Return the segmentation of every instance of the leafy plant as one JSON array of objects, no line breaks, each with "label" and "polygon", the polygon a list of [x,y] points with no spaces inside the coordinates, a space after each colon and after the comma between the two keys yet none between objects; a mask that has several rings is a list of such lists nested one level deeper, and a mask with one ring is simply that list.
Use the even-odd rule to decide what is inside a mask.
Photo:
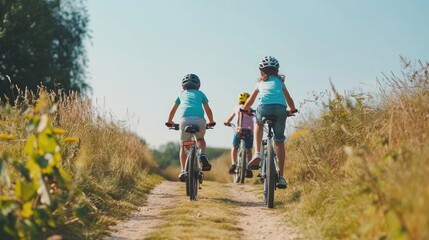
[{"label": "leafy plant", "polygon": [[[0,236],[9,239],[40,239],[52,235],[63,224],[77,220],[86,213],[79,206],[71,206],[73,197],[73,190],[71,184],[71,175],[60,166],[62,161],[60,137],[67,131],[52,127],[50,121],[50,115],[56,111],[56,106],[51,104],[49,96],[46,92],[42,92],[34,108],[30,108],[26,112],[28,136],[22,151],[22,158],[14,159],[9,156],[5,155],[0,158]],[[2,141],[11,141],[11,134],[5,136],[3,133]]]}]

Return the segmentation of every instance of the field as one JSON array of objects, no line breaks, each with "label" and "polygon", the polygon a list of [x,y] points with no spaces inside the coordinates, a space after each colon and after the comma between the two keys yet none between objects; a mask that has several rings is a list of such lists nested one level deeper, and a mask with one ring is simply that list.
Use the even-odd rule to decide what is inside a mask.
[{"label": "field", "polygon": [[[296,225],[307,239],[429,239],[429,233],[429,125],[429,63],[412,63],[403,58],[403,76],[384,76],[375,92],[367,93],[354,91],[339,93],[334,86],[329,90],[315,95],[315,104],[306,107],[303,112],[314,113],[301,116],[295,131],[290,134],[286,143],[287,153],[285,174],[289,186],[287,191],[276,191],[276,210],[289,217],[283,221]],[[176,181],[179,169],[161,157],[164,152],[147,148],[146,142],[127,129],[103,110],[92,105],[89,99],[83,99],[74,93],[50,92],[41,87],[38,93],[22,92],[13,103],[3,103],[0,107],[0,236],[6,236],[11,239],[38,239],[58,235],[81,239],[96,239],[109,234],[109,226],[127,217],[143,204],[150,190],[164,178]],[[209,186],[220,186],[231,181],[231,175],[226,174],[230,163],[228,150],[215,149],[218,157],[212,159],[213,171],[205,175]],[[216,209],[216,203],[207,198],[196,206],[208,205]],[[168,235],[176,227],[165,225],[162,233]],[[262,187],[257,179],[253,178],[246,183]],[[226,223],[227,231],[241,231]],[[222,218],[229,219],[229,210],[222,213]],[[181,212],[177,209],[170,209],[168,213]]]}]

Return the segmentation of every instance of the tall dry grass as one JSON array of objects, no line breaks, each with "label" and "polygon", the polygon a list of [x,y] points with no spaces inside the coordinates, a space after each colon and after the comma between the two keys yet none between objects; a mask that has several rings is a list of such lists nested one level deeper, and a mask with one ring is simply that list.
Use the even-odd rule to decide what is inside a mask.
[{"label": "tall dry grass", "polygon": [[379,91],[374,94],[361,93],[339,94],[332,86],[332,98],[325,102],[325,108],[321,117],[304,121],[287,143],[288,158],[286,172],[290,182],[289,191],[280,193],[279,197],[295,221],[304,226],[308,236],[320,239],[429,239],[429,140],[429,83],[428,74],[429,64],[418,62],[412,65],[407,59],[402,59],[404,64],[403,76],[386,76],[379,84]]},{"label": "tall dry grass", "polygon": [[74,183],[85,193],[85,198],[94,211],[93,220],[96,224],[88,229],[88,233],[97,236],[106,232],[109,225],[126,216],[144,202],[147,192],[161,179],[150,174],[151,170],[156,167],[151,151],[144,141],[136,135],[122,126],[119,120],[113,118],[110,113],[96,106],[92,106],[90,99],[81,99],[75,94],[60,94],[58,98],[58,113],[56,117],[56,123],[63,128],[69,130],[74,136],[79,138],[79,142],[72,145],[68,145],[64,152],[64,163],[74,174]]},{"label": "tall dry grass", "polygon": [[[160,178],[151,174],[151,170],[156,167],[151,151],[144,141],[136,135],[123,127],[119,121],[110,116],[108,112],[96,106],[92,105],[90,99],[82,99],[75,93],[49,92],[51,104],[56,104],[57,110],[51,117],[53,126],[68,130],[64,137],[71,137],[75,140],[62,145],[62,166],[71,173],[75,191],[79,202],[85,205],[88,213],[85,219],[67,224],[65,228],[60,230],[65,235],[91,239],[98,238],[108,232],[109,225],[114,224],[118,219],[122,219],[144,202],[146,195],[155,184],[160,181]],[[37,100],[39,94],[18,90],[19,94],[14,105],[4,104],[0,107],[0,133],[14,133],[15,141],[1,142],[0,155],[19,158],[24,142],[19,140],[26,138],[26,127],[25,112],[26,108],[33,105]]]}]

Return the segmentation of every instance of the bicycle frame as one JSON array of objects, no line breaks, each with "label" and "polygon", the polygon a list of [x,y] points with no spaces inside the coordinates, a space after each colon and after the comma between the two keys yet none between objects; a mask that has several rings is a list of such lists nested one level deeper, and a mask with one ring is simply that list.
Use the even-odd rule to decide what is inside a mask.
[{"label": "bicycle frame", "polygon": [[239,131],[238,131],[236,126],[232,123],[230,123],[230,125],[233,129],[240,139],[240,143],[239,147],[237,151],[237,167],[235,171],[234,180],[234,182],[239,183],[244,183],[245,181],[247,169],[247,165],[249,156],[247,155],[248,151],[246,147],[245,140],[247,136],[247,131],[249,131],[249,129],[241,129],[240,133]]},{"label": "bicycle frame", "polygon": [[[238,125],[236,128],[234,124],[230,124],[233,128],[235,132],[235,133],[239,134],[240,140],[240,146],[237,153],[237,164],[238,168],[236,168],[235,182],[238,183],[244,183],[248,171],[247,166],[249,159],[251,156],[251,149],[248,153],[248,151],[246,147],[245,140],[247,136],[248,131],[252,131],[249,129],[241,128],[243,121],[244,114],[254,117],[255,110],[250,109],[250,111],[245,111],[241,109],[240,110],[238,116]],[[242,129],[239,132],[238,129]]]},{"label": "bicycle frame", "polygon": [[278,180],[279,176],[279,165],[275,153],[274,148],[272,126],[273,120],[266,120],[267,130],[266,129],[267,135],[267,139],[262,141],[261,164],[261,179],[264,183],[264,188],[263,195],[264,203],[270,208],[274,208],[274,192],[276,189],[276,184]]},{"label": "bicycle frame", "polygon": [[[193,200],[197,200],[198,189],[201,189],[200,185],[203,181],[203,177],[202,164],[200,160],[198,148],[197,143],[197,138],[195,134],[199,131],[199,127],[195,125],[187,125],[184,130],[192,135],[188,140],[182,142],[182,145],[187,156],[185,163],[185,168],[187,172],[186,185],[186,192],[187,196],[189,196],[191,201]],[[172,125],[166,124],[170,129],[179,130],[179,124],[174,124]],[[206,129],[211,129],[214,125],[210,126],[206,126]]]},{"label": "bicycle frame", "polygon": [[[279,179],[280,168],[276,154],[274,150],[273,130],[273,124],[276,118],[271,116],[267,116],[263,118],[264,125],[264,129],[267,134],[267,139],[262,140],[261,153],[261,171],[260,175],[261,179],[264,183],[264,190],[263,194],[264,202],[269,208],[274,208],[274,192],[277,187],[277,183]],[[287,117],[294,116],[291,112],[287,111]]]}]

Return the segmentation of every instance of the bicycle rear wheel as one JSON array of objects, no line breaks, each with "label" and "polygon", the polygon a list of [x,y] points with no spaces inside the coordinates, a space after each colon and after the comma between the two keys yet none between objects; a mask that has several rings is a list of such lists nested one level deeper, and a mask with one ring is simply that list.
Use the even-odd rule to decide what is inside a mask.
[{"label": "bicycle rear wheel", "polygon": [[[189,177],[187,176],[185,181],[186,191],[186,196],[189,196],[190,194],[190,186]],[[185,168],[188,175],[189,175],[190,170],[189,168],[189,164],[191,156],[190,154],[187,154],[187,156],[185,164]]]},{"label": "bicycle rear wheel", "polygon": [[268,144],[267,148],[266,177],[267,184],[266,185],[267,189],[266,196],[266,203],[269,209],[274,207],[274,194],[276,183],[276,170],[274,160],[275,162],[274,155],[274,150],[271,141],[269,141]]},{"label": "bicycle rear wheel", "polygon": [[189,152],[188,170],[187,185],[187,190],[189,190],[189,194],[190,200],[196,200],[198,185],[197,163],[196,156],[196,151],[195,146],[191,146]]}]

